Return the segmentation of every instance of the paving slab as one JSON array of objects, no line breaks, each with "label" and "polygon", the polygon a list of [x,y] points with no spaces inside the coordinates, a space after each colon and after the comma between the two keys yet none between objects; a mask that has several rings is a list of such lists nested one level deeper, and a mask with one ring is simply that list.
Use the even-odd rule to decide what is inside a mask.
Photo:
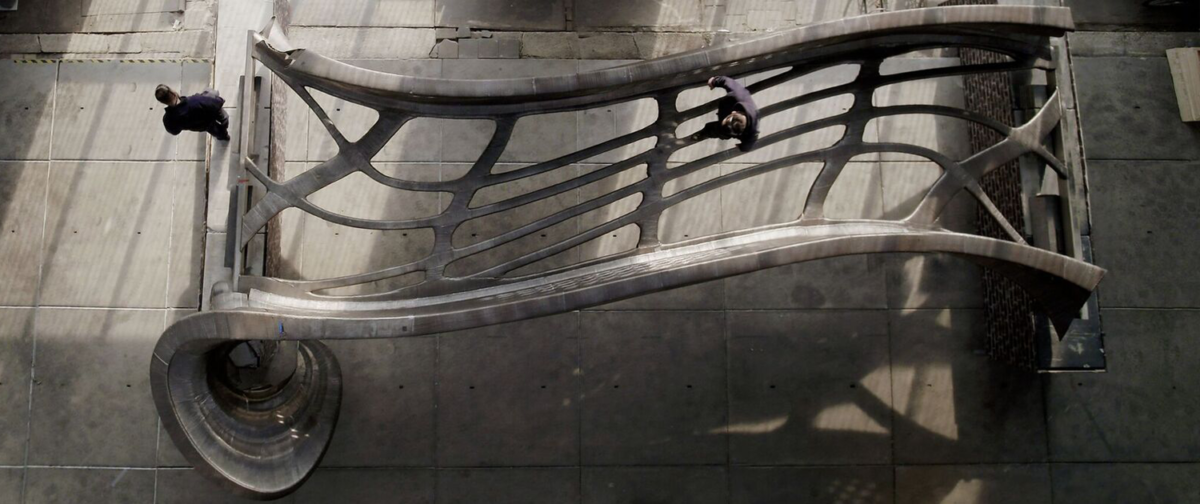
[{"label": "paving slab", "polygon": [[521,36],[521,58],[532,58],[571,59],[580,57],[580,37],[572,32],[561,32],[552,31],[548,32],[524,32]]},{"label": "paving slab", "polygon": [[[372,160],[377,161],[439,161],[442,147],[441,125],[444,121],[428,118],[419,118],[404,125],[400,130]],[[313,90],[313,95],[322,108],[347,139],[358,140],[378,118],[378,113],[371,109],[339,99]],[[440,77],[443,63],[439,60],[349,60],[345,63],[377,71],[420,77]],[[337,147],[327,130],[310,111],[308,119],[307,160],[324,161],[336,155]],[[307,111],[311,109],[297,97],[289,100],[288,106]],[[295,120],[290,110],[289,118]],[[293,138],[289,133],[289,142]]]},{"label": "paving slab", "polygon": [[[966,260],[943,254],[892,254],[882,259],[886,271],[888,307],[893,308],[977,308],[982,306],[982,280],[980,267]],[[883,217],[895,220],[908,216],[919,204],[924,195],[943,171],[936,164],[925,161],[882,161],[881,166]],[[953,231],[974,233],[976,229],[976,201],[964,191],[953,199],[939,220],[940,224]]]},{"label": "paving slab", "polygon": [[1109,361],[1107,373],[1050,376],[1046,390],[1051,455],[1055,461],[1101,462],[1116,461],[1192,461],[1200,459],[1200,434],[1193,428],[1196,412],[1200,410],[1200,395],[1197,388],[1197,347],[1200,343],[1193,330],[1200,317],[1200,312],[1189,310],[1108,310],[1101,313],[1105,328],[1105,344]]},{"label": "paving slab", "polygon": [[[796,5],[796,14],[795,19],[797,24],[803,25],[839,19],[861,15],[866,13],[864,6],[865,2],[860,2],[853,0],[799,0]],[[742,2],[752,5],[755,2]]]},{"label": "paving slab", "polygon": [[803,502],[807,504],[839,504],[851,502],[865,504],[881,504],[893,502],[893,471],[891,467],[880,467],[863,466],[855,467],[756,468],[734,468],[731,474],[731,502],[735,504],[745,504],[769,502]]},{"label": "paving slab", "polygon": [[0,34],[0,53],[15,55],[20,54],[35,54],[40,52],[41,47],[38,35],[34,34]]},{"label": "paving slab", "polygon": [[165,12],[182,12],[184,8],[184,0],[82,0],[82,15],[89,16],[112,14],[135,14]]},{"label": "paving slab", "polygon": [[[175,445],[169,434],[161,428],[161,420],[159,423],[158,444],[155,467],[160,468],[169,468],[174,469],[178,468],[189,469],[192,467]],[[162,473],[168,472],[164,470]]]},{"label": "paving slab", "polygon": [[[511,162],[534,163],[548,161],[577,151],[578,112],[561,112],[522,117],[517,123],[504,152],[498,160],[502,162]],[[457,145],[447,144],[444,148],[444,160],[449,161],[475,161],[491,139],[494,125],[478,121],[459,121],[443,121],[443,139],[454,139]],[[476,126],[463,130],[463,125]],[[478,128],[479,124],[485,124],[486,128]],[[521,61],[519,60],[499,60],[503,61]]]},{"label": "paving slab", "polygon": [[598,60],[631,59],[640,57],[639,50],[636,40],[632,34],[607,32],[593,32],[581,34],[579,40],[579,49],[581,58]]},{"label": "paving slab", "polygon": [[596,28],[654,27],[659,28],[698,28],[701,20],[701,2],[689,0],[667,0],[659,2],[645,2],[634,0],[618,0],[610,2],[581,2],[575,4],[574,18],[577,27]]},{"label": "paving slab", "polygon": [[[313,89],[310,94],[315,98],[339,132],[350,142],[357,142],[379,119],[379,114],[376,110],[335,98]],[[308,159],[316,161],[323,161],[337,154],[337,146],[322,122],[314,120],[311,115],[308,119]]]},{"label": "paving slab", "polygon": [[439,336],[439,368],[437,421],[438,429],[438,463],[442,466],[480,466],[573,465],[579,462],[579,406],[581,379],[578,374],[578,314],[559,315],[447,334]]},{"label": "paving slab", "polygon": [[730,459],[733,464],[758,465],[887,464],[891,459],[891,395],[889,384],[887,318],[884,311],[817,311],[791,312],[732,312],[728,315],[730,373]]},{"label": "paving slab", "polygon": [[1145,56],[1162,57],[1166,50],[1173,48],[1186,47],[1195,47],[1200,46],[1200,33],[1194,32],[1169,32],[1165,33],[1153,32],[1130,32],[1124,33],[1125,45],[1125,54],[1131,56]]},{"label": "paving slab", "polygon": [[1083,31],[1069,34],[1070,52],[1071,57],[1120,57],[1124,56],[1141,57],[1163,57],[1168,49],[1183,47],[1194,47],[1200,44],[1200,34],[1193,32],[1165,32]]},{"label": "paving slab", "polygon": [[[220,13],[217,17],[216,42],[216,61],[220,64],[215,67],[215,77],[216,89],[226,98],[230,105],[236,105],[239,101],[240,78],[245,71],[247,34],[249,30],[259,31],[265,27],[272,16],[273,9],[272,0],[228,0],[220,3]],[[264,66],[258,65],[256,76],[269,80],[270,72]],[[297,42],[295,36],[300,30],[294,30],[290,32],[293,42]],[[296,47],[306,47],[297,43]]]},{"label": "paving slab", "polygon": [[1118,0],[1064,0],[1064,5],[1071,8],[1075,22],[1083,29],[1093,30],[1098,29],[1150,29],[1157,30],[1170,29],[1195,30],[1200,23],[1200,7],[1189,2],[1177,7],[1163,8],[1147,7],[1141,2],[1130,2]]},{"label": "paving slab", "polygon": [[434,504],[435,474],[433,470],[417,469],[360,469],[354,470],[320,469],[291,497],[296,504],[322,504],[336,502],[343,504],[370,504],[384,502],[400,502],[418,504]]},{"label": "paving slab", "polygon": [[1071,56],[1076,57],[1103,56],[1126,56],[1126,38],[1123,32],[1079,32],[1069,34],[1067,38],[1070,44]]},{"label": "paving slab", "polygon": [[[581,260],[585,260],[605,257],[635,249],[640,238],[639,227],[635,224],[627,224],[604,235],[601,235],[578,247]],[[647,165],[640,165],[584,186],[579,191],[578,196],[581,203],[587,202],[645,179],[649,176]],[[581,215],[579,221],[579,231],[587,231],[611,222],[636,210],[643,199],[642,194],[634,194]],[[601,165],[580,165],[580,174],[603,168]]]},{"label": "paving slab", "polygon": [[54,91],[59,63],[19,63],[9,60],[0,61],[0,70],[6,77],[0,83],[0,128],[6,133],[0,141],[0,159],[8,160],[27,159],[48,159],[50,148]]},{"label": "paving slab", "polygon": [[27,470],[24,501],[27,504],[49,504],[67,502],[83,502],[98,504],[123,504],[137,502],[152,502],[154,498],[155,472],[150,470],[106,469],[31,468]]},{"label": "paving slab", "polygon": [[468,469],[439,471],[437,475],[437,503],[442,504],[471,504],[482,502],[501,504],[564,504],[580,502],[580,470],[576,468],[512,468],[508,469]]},{"label": "paving slab", "polygon": [[1188,463],[1184,464],[1057,464],[1053,466],[1054,502],[1064,504],[1087,504],[1099,502],[1175,502],[1179,503],[1200,501],[1200,480],[1195,477],[1200,468],[1200,464]]},{"label": "paving slab", "polygon": [[302,279],[301,268],[302,269],[305,219],[313,218],[301,210],[292,208],[280,213],[280,252],[278,277],[286,279]]},{"label": "paving slab", "polygon": [[652,59],[708,47],[711,42],[711,35],[704,33],[666,33],[647,32],[643,33],[637,33],[633,35],[638,51],[638,57],[642,59]]},{"label": "paving slab", "polygon": [[182,66],[178,63],[130,63],[114,61],[101,63],[83,62],[62,64],[57,87],[53,133],[54,142],[52,156],[56,159],[105,160],[175,160],[177,140],[164,129],[162,121],[163,106],[154,99],[154,90],[160,83],[179,89],[182,81]]},{"label": "paving slab", "polygon": [[[433,233],[431,229],[384,231],[353,228],[307,216],[303,221],[304,228],[302,244],[304,260],[300,269],[301,276],[310,279],[330,278],[372,271],[421,259],[431,253],[433,245]],[[417,193],[398,190],[376,183],[361,173],[356,173],[310,196],[310,202],[335,213],[370,219],[401,219],[436,215],[442,208],[438,193]],[[438,180],[441,170],[435,165],[389,165],[378,165],[387,175],[413,180]],[[340,289],[334,292],[340,294],[376,292],[403,286],[407,280],[400,278],[376,282],[369,285]]]},{"label": "paving slab", "polygon": [[[927,161],[885,161],[880,164],[883,190],[883,214],[885,219],[894,220],[904,219],[914,212],[930,189],[943,174],[942,168],[935,163]],[[974,234],[977,230],[977,201],[965,190],[954,196],[937,222],[948,230]]]},{"label": "paving slab", "polygon": [[[604,142],[639,130],[653,123],[658,118],[657,103],[651,99],[639,100],[584,110],[579,114],[578,147],[582,149],[594,146]],[[656,142],[655,138],[648,138],[614,149],[602,153],[586,160],[587,163],[613,163],[621,161],[654,148]]]},{"label": "paving slab", "polygon": [[877,255],[859,255],[821,260],[779,267],[728,278],[725,282],[729,309],[841,309],[886,308],[886,281],[883,257]]},{"label": "paving slab", "polygon": [[982,276],[980,266],[961,258],[944,254],[889,254],[884,259],[887,282],[888,307],[894,309],[939,308],[979,308],[983,307]]},{"label": "paving slab", "polygon": [[205,2],[191,2],[184,8],[184,12],[152,12],[117,14],[107,14],[89,15],[82,17],[82,22],[72,33],[103,33],[126,34],[139,38],[134,32],[156,32],[161,33],[175,31],[179,26],[182,30],[197,31],[210,28],[214,20]]},{"label": "paving slab", "polygon": [[373,159],[375,161],[427,161],[441,160],[442,156],[444,139],[443,130],[450,121],[425,117],[414,119],[406,123]]},{"label": "paving slab", "polygon": [[[259,501],[237,497],[202,475],[190,469],[157,471],[157,490],[155,504],[210,504],[214,503],[229,504],[250,504]],[[288,504],[295,503],[295,494],[273,502]]]},{"label": "paving slab", "polygon": [[1051,504],[1051,490],[1050,467],[1043,464],[1027,465],[899,466],[895,470],[897,504],[954,503],[1025,504]]},{"label": "paving slab", "polygon": [[[458,260],[447,268],[447,274],[456,277],[483,271],[487,268],[500,265],[540,249],[549,244],[555,243],[574,235],[576,231],[576,220],[570,220],[497,248]],[[580,249],[576,247],[507,272],[508,276],[518,276],[543,272],[575,264],[580,261]]]},{"label": "paving slab", "polygon": [[174,184],[181,179],[177,175],[186,165],[167,163],[124,163],[56,162],[51,164],[45,237],[43,248],[44,261],[41,300],[42,305],[110,307],[163,307],[166,298]]},{"label": "paving slab", "polygon": [[26,470],[22,468],[5,468],[0,470],[0,500],[7,502],[21,502],[22,496],[24,475]]},{"label": "paving slab", "polygon": [[350,27],[365,26],[388,27],[427,27],[434,25],[434,0],[419,0],[399,2],[380,2],[365,0],[357,0],[334,2],[319,0],[291,0],[291,26],[327,26]]},{"label": "paving slab", "polygon": [[883,211],[881,192],[882,188],[880,163],[852,161],[846,165],[830,190],[825,203],[825,216],[834,219],[881,219]]},{"label": "paving slab", "polygon": [[[25,457],[29,411],[29,387],[33,358],[33,336],[34,310],[22,308],[2,308],[0,312],[0,403],[9,405],[0,412],[0,429],[7,433],[4,437],[0,438],[0,465],[23,465]],[[3,489],[4,484],[0,482],[0,495],[4,495]],[[0,474],[0,481],[3,481],[5,474]]]},{"label": "paving slab", "polygon": [[[813,14],[813,6],[807,5],[803,2],[793,2],[785,0],[731,0],[715,7],[725,7],[714,12],[710,23],[712,28],[725,28],[733,32],[756,31],[771,31],[791,27],[797,24],[797,9],[801,7],[807,8],[806,14]],[[844,8],[844,1],[839,0],[827,3],[826,9]]]},{"label": "paving slab", "polygon": [[[719,232],[746,229],[751,227],[796,220],[801,216],[811,186],[822,169],[820,164],[801,164],[752,177],[694,197],[664,211],[660,220],[660,240],[671,242]],[[881,201],[880,165],[874,162],[853,162],[846,165],[831,189],[825,203],[825,216],[836,219],[881,218],[883,209]],[[754,165],[732,163],[707,168],[669,182],[664,188],[664,195],[670,195],[699,184],[749,168]]]},{"label": "paving slab", "polygon": [[293,27],[289,32],[289,37],[295,47],[299,47],[315,51],[323,55],[337,60],[356,59],[415,59],[428,58],[436,42],[434,29],[414,28],[382,28],[372,27],[350,28],[306,27]]},{"label": "paving slab", "polygon": [[[446,59],[456,59],[460,56],[459,43],[455,40],[443,40],[439,36],[439,41],[431,53],[431,57]],[[448,29],[452,32],[456,30]],[[518,43],[517,41],[519,51],[519,40]]]},{"label": "paving slab", "polygon": [[[545,161],[577,151],[578,112],[565,112],[527,116],[518,121],[505,151],[500,158],[500,162],[536,162]],[[568,75],[576,73],[579,64],[574,60],[531,59],[469,60],[442,60],[442,77],[450,79],[483,79],[533,77]],[[442,159],[446,161],[474,162],[485,148],[495,129],[493,121],[485,120],[442,120],[443,153]]]},{"label": "paving slab", "polygon": [[40,309],[34,331],[37,343],[37,357],[31,414],[29,463],[39,465],[112,466],[153,466],[155,458],[157,418],[151,397],[146,363],[150,361],[154,345],[164,329],[165,312],[160,310],[123,311],[117,310]]},{"label": "paving slab", "polygon": [[[495,131],[495,124],[492,120],[480,119],[459,119],[457,120],[433,120],[441,127],[441,150],[440,159],[447,162],[468,163],[473,163],[479,158]],[[509,160],[513,157],[509,155],[504,160]],[[513,145],[511,136],[509,146]]]},{"label": "paving slab", "polygon": [[499,3],[486,0],[435,0],[436,26],[450,26],[515,30],[562,30],[566,28],[563,0],[521,0],[505,3]]},{"label": "paving slab", "polygon": [[[384,340],[346,341],[331,341],[327,343],[336,355],[343,371],[343,396],[338,425],[328,451],[322,462],[322,467],[433,466],[436,435],[434,427],[435,413],[434,391],[436,339],[431,337]],[[330,474],[331,481],[341,486],[345,471]],[[428,480],[432,489],[432,477]]]},{"label": "paving slab", "polygon": [[53,54],[70,53],[85,53],[92,54],[140,52],[140,47],[135,46],[136,42],[132,37],[117,35],[93,34],[42,34],[38,37],[41,48],[40,52]]},{"label": "paving slab", "polygon": [[650,502],[662,504],[715,504],[728,502],[727,470],[722,467],[625,467],[619,468],[585,467],[582,474],[582,504],[611,504],[641,502]]},{"label": "paving slab", "polygon": [[[708,192],[699,194],[669,207],[660,214],[658,225],[658,237],[661,242],[674,243],[716,234],[722,231],[723,217],[722,194],[720,190],[713,190]],[[663,196],[667,197],[700,184],[719,178],[721,174],[721,166],[712,166],[669,181],[663,186]]]},{"label": "paving slab", "polygon": [[0,305],[33,305],[37,299],[40,275],[42,232],[45,222],[45,207],[46,181],[50,163],[14,162],[0,162],[0,257],[4,258],[0,263],[0,277],[4,278],[6,286],[0,293]]},{"label": "paving slab", "polygon": [[[919,115],[895,115],[872,120],[867,128],[878,127],[878,142],[909,144],[929,148],[956,160],[967,159],[972,153],[969,140],[968,122],[948,117],[923,114]],[[885,86],[876,90],[873,101],[878,107],[909,105],[936,105],[965,108],[963,82],[962,77],[944,77],[935,79],[924,79]],[[879,70],[886,75],[959,65],[958,58],[928,58],[896,57],[885,60]],[[885,152],[880,155],[884,161],[925,161],[914,155]]]},{"label": "paving slab", "polygon": [[77,0],[45,0],[36,2],[28,2],[21,4],[15,12],[8,12],[0,13],[0,32],[9,33],[57,33],[78,31],[82,26],[83,15],[81,11],[81,2]]},{"label": "paving slab", "polygon": [[284,149],[286,162],[308,160],[308,143],[310,122],[312,122],[315,115],[307,104],[286,84],[280,83],[286,89],[283,106],[286,115],[285,120],[286,136],[284,140]]},{"label": "paving slab", "polygon": [[131,49],[127,52],[140,53],[144,55],[169,54],[185,58],[213,58],[211,31],[205,29],[177,30],[172,29],[166,31],[120,35],[120,46],[114,46],[117,42],[110,43],[110,50],[116,52],[127,47]]},{"label": "paving slab", "polygon": [[495,59],[499,58],[500,45],[498,39],[488,39],[476,38],[474,39],[464,39],[459,42],[462,51],[460,55],[464,58]]},{"label": "paving slab", "polygon": [[1145,58],[1120,57],[1116,58],[1078,58],[1073,60],[1085,154],[1089,160],[1112,159],[1161,159],[1193,160],[1200,159],[1200,127],[1181,121],[1173,83],[1166,57]]},{"label": "paving slab", "polygon": [[[761,226],[795,221],[801,217],[810,190],[822,168],[821,163],[803,163],[762,174],[727,185],[720,189],[722,217],[722,230],[727,231],[741,230]],[[745,169],[749,169],[756,165],[742,164],[721,165],[722,176],[728,176]]]},{"label": "paving slab", "polygon": [[200,288],[202,283],[206,204],[204,192],[206,175],[203,162],[182,163],[174,170],[175,180],[172,185],[174,193],[171,212],[172,219],[170,240],[166,306],[172,308],[179,307],[196,308],[200,306]]},{"label": "paving slab", "polygon": [[1093,243],[1097,262],[1110,270],[1098,290],[1105,307],[1200,307],[1200,271],[1186,266],[1194,262],[1197,240],[1193,224],[1200,215],[1200,206],[1194,201],[1200,192],[1199,162],[1091,161],[1088,166],[1093,218]]},{"label": "paving slab", "polygon": [[1015,463],[1044,462],[1046,458],[1046,427],[1039,380],[1036,375],[988,360],[984,349],[985,325],[981,310],[890,310],[892,389],[894,401],[894,452],[897,463]]},{"label": "paving slab", "polygon": [[581,315],[581,347],[584,393],[582,408],[582,458],[585,465],[720,464],[727,460],[727,444],[724,431],[728,409],[726,395],[724,316],[713,312],[586,312]]}]

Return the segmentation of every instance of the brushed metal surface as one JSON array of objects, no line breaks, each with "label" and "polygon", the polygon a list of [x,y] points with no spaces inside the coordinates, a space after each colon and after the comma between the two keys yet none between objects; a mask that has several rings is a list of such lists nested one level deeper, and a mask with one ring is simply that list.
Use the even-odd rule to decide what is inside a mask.
[{"label": "brushed metal surface", "polygon": [[[404,337],[464,329],[570,311],[663,290],[793,263],[850,255],[907,252],[955,254],[1004,274],[1022,286],[1062,329],[1072,322],[1105,271],[1074,257],[1033,247],[996,209],[978,181],[989,172],[1024,155],[1039,159],[1045,170],[1069,186],[1075,183],[1049,148],[1062,115],[1057,94],[1029,121],[1014,128],[960,108],[929,105],[875,106],[874,91],[891,84],[949,76],[1052,69],[1049,39],[1073,29],[1069,10],[1043,7],[972,6],[921,9],[861,16],[807,26],[747,40],[608,69],[549,77],[481,80],[438,79],[383,73],[351,66],[293,46],[277,28],[250,35],[251,53],[309,106],[337,145],[336,156],[285,181],[273,180],[252,158],[241,159],[246,172],[267,189],[258,202],[239,201],[230,232],[243,247],[281,211],[294,207],[331,223],[370,230],[433,230],[434,244],[429,255],[409,263],[327,280],[289,280],[241,274],[212,292],[212,310],[188,317],[169,327],[157,345],[151,369],[154,400],[167,430],[190,463],[234,491],[256,498],[275,498],[296,489],[315,468],[331,437],[340,399],[340,376],[335,358],[318,340]],[[844,128],[841,138],[828,147],[792,153],[665,194],[667,183],[740,156],[736,147],[680,163],[671,161],[679,151],[704,140],[677,134],[679,124],[715,112],[716,101],[680,110],[677,96],[717,75],[742,76],[783,69],[748,86],[757,93],[823,69],[846,64],[858,65],[853,81],[763,106],[764,118],[836,96],[854,97],[847,111],[762,135],[758,149],[826,128]],[[666,209],[734,183],[801,163],[823,164],[795,220],[670,243],[659,241],[658,221]],[[846,220],[826,217],[825,206],[832,187],[852,157],[877,153],[908,153],[936,163],[943,171],[910,215],[890,220]],[[500,173],[493,172],[519,120],[546,113],[578,111],[649,98],[657,104],[658,118],[643,128],[559,157]],[[489,142],[465,176],[451,180],[417,181],[388,177],[369,162],[404,125],[419,117],[489,120],[496,126]],[[308,197],[355,172],[396,190],[448,193],[452,198],[446,210],[427,217],[384,220],[357,218],[321,208]],[[995,131],[1004,139],[963,161],[917,144],[867,142],[865,132],[872,119],[915,113],[967,120]],[[555,197],[645,164],[647,176],[481,241],[455,246],[451,236],[463,223]],[[231,342],[247,340],[299,340],[297,371],[285,382],[245,392],[230,384],[224,362]],[[631,196],[641,197],[635,209],[573,234],[463,274],[448,274],[454,262],[488,252]],[[537,176],[647,139],[655,140],[652,147],[596,169],[529,192],[471,207],[477,190]],[[882,61],[919,49],[975,47],[1005,55],[1006,62],[927,69],[890,74],[880,72]],[[628,226],[636,226],[640,235],[634,249],[530,275],[520,270]],[[949,231],[938,224],[951,199],[966,190],[1010,237],[1004,240]],[[358,141],[348,141],[308,90],[312,89],[376,110],[380,117]],[[424,275],[419,282],[385,292],[336,296],[327,291],[414,274]]]}]

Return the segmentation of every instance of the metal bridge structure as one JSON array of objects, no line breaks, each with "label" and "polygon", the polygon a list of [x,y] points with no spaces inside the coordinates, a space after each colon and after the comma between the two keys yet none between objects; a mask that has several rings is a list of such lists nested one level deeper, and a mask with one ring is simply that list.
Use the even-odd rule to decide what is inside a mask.
[{"label": "metal bridge structure", "polygon": [[[622,299],[789,264],[857,254],[942,253],[969,259],[1012,280],[1029,295],[1060,335],[1068,333],[1105,271],[1085,261],[1073,208],[1078,181],[1062,160],[1063,110],[1053,76],[1056,64],[1050,41],[1073,28],[1069,9],[1019,6],[961,6],[873,14],[811,25],[644,62],[576,74],[525,79],[453,80],[390,74],[354,67],[292,45],[277,26],[249,35],[247,77],[264,64],[308,105],[337,145],[337,155],[286,180],[276,180],[252,156],[255,92],[243,85],[241,146],[228,230],[233,279],[214,287],[209,310],[178,320],[159,339],[150,367],[153,396],[164,427],[186,458],[199,470],[239,494],[267,500],[289,494],[302,484],[320,462],[336,425],[342,388],[338,360],[320,340],[396,338],[447,332],[577,310]],[[680,93],[704,86],[712,76],[746,77],[754,94],[841,64],[857,68],[853,79],[761,107],[762,120],[833,97],[853,97],[847,110],[764,133],[755,149],[765,149],[805,134],[832,129],[838,133],[831,144],[775,158],[690,185],[678,184],[687,175],[748,154],[734,147],[686,159],[679,154],[707,141],[680,126],[714,113],[717,101],[681,108]],[[335,224],[371,230],[432,230],[433,243],[423,259],[339,278],[294,280],[247,274],[248,244],[274,218],[291,207]],[[784,222],[667,243],[660,238],[659,219],[673,206],[734,183],[802,163],[820,163],[821,169],[803,199],[803,212]],[[851,158],[878,153],[903,153],[934,162],[943,170],[909,215],[896,219],[838,219],[825,210],[830,191]],[[880,87],[925,79],[997,73],[1049,75],[1040,108],[1014,127],[970,110],[934,105],[877,106],[871,98]],[[387,176],[370,162],[389,140],[417,118],[490,120],[495,126],[488,143],[464,176],[451,180],[417,181]],[[540,114],[586,110],[643,99],[653,100],[658,113],[647,126],[556,158],[501,172],[494,170],[521,121],[536,121]],[[395,220],[374,220],[339,214],[312,203],[308,196],[354,173],[396,190],[450,194],[450,204],[434,215]],[[1035,243],[1004,216],[980,184],[989,173],[1018,159],[1033,160],[1062,211],[1026,217],[1055,220],[1053,246]],[[969,122],[997,133],[1000,141],[963,160],[918,145],[872,141],[866,133],[870,121],[900,115],[937,115]],[[455,239],[459,226],[588,187],[588,199],[477,241]],[[880,71],[885,60],[916,51],[945,48],[984,50],[999,56],[992,62],[892,73]],[[1007,235],[1002,239],[947,230],[940,222],[950,200],[968,193]],[[480,194],[620,149],[636,151],[616,161],[532,190],[482,200]],[[360,139],[352,141],[332,121],[310,89],[378,111],[378,119]],[[546,260],[623,229],[636,229],[636,245],[570,265],[538,269]],[[565,238],[530,246],[528,238],[587,214],[593,224]],[[393,289],[340,295],[335,290],[404,278]],[[251,177],[266,191],[251,198]],[[602,211],[624,201],[621,211]]]}]

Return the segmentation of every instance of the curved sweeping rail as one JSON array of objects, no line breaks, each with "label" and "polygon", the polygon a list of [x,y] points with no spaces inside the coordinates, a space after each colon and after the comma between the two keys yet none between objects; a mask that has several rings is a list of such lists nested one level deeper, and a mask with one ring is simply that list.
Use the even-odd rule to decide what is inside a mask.
[{"label": "curved sweeping rail", "polygon": [[[237,492],[256,498],[277,498],[297,488],[317,465],[332,435],[341,395],[340,374],[334,355],[317,340],[398,337],[445,332],[579,309],[625,298],[792,263],[853,254],[912,252],[956,254],[1008,275],[1042,305],[1061,332],[1074,319],[1105,271],[1073,257],[1029,245],[992,203],[978,182],[989,172],[1023,155],[1037,157],[1067,188],[1075,182],[1047,145],[1062,116],[1056,93],[1026,124],[1011,127],[962,109],[928,105],[876,106],[871,98],[882,86],[947,76],[1052,69],[1048,39],[1073,28],[1068,9],[970,5],[869,15],[807,26],[741,42],[598,71],[543,78],[480,80],[435,79],[382,73],[350,66],[292,46],[277,29],[251,35],[251,55],[287,83],[313,111],[338,146],[336,156],[287,180],[277,182],[245,156],[242,167],[267,189],[261,200],[251,206],[242,181],[229,235],[236,247],[234,282],[213,289],[213,309],[173,323],[157,344],[151,368],[154,399],[167,432],[193,465]],[[762,119],[829,98],[850,95],[854,103],[843,112],[764,133],[757,146],[759,151],[808,133],[839,127],[843,133],[830,146],[793,153],[679,189],[684,176],[745,155],[735,147],[689,158],[678,154],[701,142],[679,126],[716,110],[716,101],[681,110],[679,95],[716,75],[759,76],[748,88],[755,94],[818,71],[846,64],[858,66],[854,80],[762,106]],[[374,230],[433,230],[433,246],[422,259],[376,271],[322,280],[291,280],[241,275],[246,243],[274,217],[291,207],[339,225]],[[822,163],[800,214],[791,221],[670,243],[660,240],[659,221],[667,208],[742,180],[805,163]],[[935,162],[944,171],[909,216],[892,220],[834,219],[824,210],[831,189],[852,157],[878,153],[905,153]],[[495,169],[519,122],[546,113],[576,111],[645,99],[654,100],[658,116],[647,126],[557,158],[498,173]],[[393,178],[376,169],[370,162],[401,128],[418,117],[488,120],[495,124],[491,139],[464,177],[431,182]],[[356,172],[395,190],[450,193],[451,203],[436,215],[398,220],[373,220],[339,214],[314,204],[308,196]],[[917,144],[869,142],[865,132],[872,119],[926,113],[973,122],[1001,133],[1005,140],[962,161]],[[453,238],[461,225],[605,182],[624,174],[637,180],[608,185],[599,195],[469,244]],[[298,341],[283,377],[246,384],[229,355],[232,346],[247,341]],[[947,67],[890,74],[880,72],[884,60],[917,50],[962,47],[985,49],[1006,56],[1006,63]],[[597,169],[496,201],[479,203],[478,192],[546,173],[651,139],[653,146]],[[965,190],[1009,233],[1010,241],[948,231],[939,222],[951,199]],[[309,91],[315,90],[376,110],[380,117],[358,141],[348,140]],[[559,254],[599,240],[629,225],[637,228],[637,244],[628,250],[534,273],[528,271]],[[530,247],[526,239],[557,225],[624,201],[637,201],[634,209],[607,213],[601,222],[568,237]],[[333,290],[399,278],[417,274],[417,281],[383,292],[333,296]]]}]

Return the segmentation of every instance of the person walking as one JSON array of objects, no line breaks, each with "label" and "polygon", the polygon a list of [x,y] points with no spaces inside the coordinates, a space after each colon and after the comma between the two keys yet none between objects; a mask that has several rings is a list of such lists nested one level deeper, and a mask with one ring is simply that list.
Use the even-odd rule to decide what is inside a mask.
[{"label": "person walking", "polygon": [[707,123],[701,131],[692,136],[696,141],[708,138],[735,139],[740,141],[738,148],[744,152],[751,150],[758,139],[759,134],[758,123],[759,111],[749,91],[742,84],[731,78],[724,76],[709,78],[708,84],[709,88],[721,87],[727,90],[727,95],[718,100],[717,121]]},{"label": "person walking", "polygon": [[215,90],[206,90],[202,93],[186,97],[181,96],[168,86],[160,84],[155,91],[156,99],[167,106],[163,119],[164,126],[170,134],[177,135],[182,131],[207,132],[219,141],[229,141],[228,129],[230,116],[223,110],[224,101]]}]

